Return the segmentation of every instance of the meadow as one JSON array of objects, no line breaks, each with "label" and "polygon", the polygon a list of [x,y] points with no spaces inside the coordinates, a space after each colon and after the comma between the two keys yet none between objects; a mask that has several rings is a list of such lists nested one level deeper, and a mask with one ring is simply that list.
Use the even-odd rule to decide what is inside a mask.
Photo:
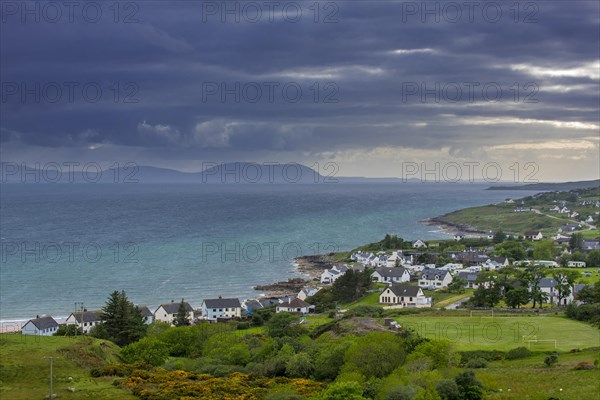
[{"label": "meadow", "polygon": [[[97,400],[110,399],[135,399],[136,397],[112,385],[113,378],[92,378],[89,372],[90,368],[98,367],[113,362],[118,362],[118,347],[110,342],[89,338],[26,336],[15,334],[1,334],[0,339],[0,399],[23,400],[42,399],[49,394],[50,376],[50,363],[49,356],[56,357],[53,361],[53,391],[60,399],[93,399]],[[69,386],[74,392],[68,391]]]}]

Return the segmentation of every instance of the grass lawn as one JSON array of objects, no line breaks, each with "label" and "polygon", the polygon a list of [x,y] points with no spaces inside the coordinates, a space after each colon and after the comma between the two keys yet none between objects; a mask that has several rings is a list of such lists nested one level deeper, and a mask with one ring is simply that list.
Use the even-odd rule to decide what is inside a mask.
[{"label": "grass lawn", "polygon": [[[61,399],[136,399],[132,395],[112,385],[113,378],[92,378],[89,372],[90,368],[102,365],[107,362],[117,362],[117,347],[111,343],[89,338],[23,336],[16,334],[2,334],[0,338],[0,398],[4,399],[19,400],[43,399],[49,392],[49,361],[46,357],[50,356],[59,357],[53,361],[53,392]],[[74,393],[67,391],[67,387],[76,388]],[[71,382],[68,377],[73,377]]]},{"label": "grass lawn", "polygon": [[490,362],[487,368],[476,370],[476,376],[483,383],[487,390],[491,390],[486,398],[495,400],[506,399],[516,399],[545,400],[549,398],[587,400],[598,399],[600,391],[600,369],[577,371],[573,369],[578,363],[584,361],[592,364],[600,356],[600,352],[596,349],[577,353],[560,354],[558,364],[548,369],[543,363],[544,355],[540,354],[523,359],[515,360],[506,360]]},{"label": "grass lawn", "polygon": [[440,308],[445,307],[462,299],[472,296],[474,289],[465,289],[465,292],[461,294],[451,293],[442,293],[434,291],[432,300],[433,302],[433,307]]},{"label": "grass lawn", "polygon": [[600,237],[600,229],[589,229],[591,230],[587,230],[576,232],[579,233],[586,239],[599,239]]},{"label": "grass lawn", "polygon": [[[537,316],[533,315],[508,317],[496,315],[493,319],[490,312],[475,313],[473,317],[452,315],[452,311],[446,311],[446,316],[438,316],[425,313],[412,315],[398,316],[394,318],[401,326],[414,329],[418,333],[433,339],[447,340],[454,344],[456,350],[507,350],[522,346],[529,346],[532,351],[554,350],[554,339],[558,351],[567,351],[577,348],[581,349],[586,348],[600,346],[600,330],[582,322],[576,321],[560,316]],[[536,339],[540,342],[527,342],[531,339]],[[553,340],[547,342],[542,340]]]},{"label": "grass lawn", "polygon": [[374,293],[369,293],[367,294],[362,298],[361,299],[351,303],[340,305],[341,309],[349,309],[362,305],[377,305],[382,306],[379,302],[379,297],[381,293],[382,292],[372,292]]},{"label": "grass lawn", "polygon": [[[559,271],[576,271],[580,273],[580,277],[577,279],[576,283],[580,283],[593,284],[597,282],[600,282],[600,278],[599,267],[590,267],[586,268],[554,268],[546,270],[546,276],[551,276],[555,273]],[[587,272],[587,273],[591,273],[590,277],[583,274]]]}]

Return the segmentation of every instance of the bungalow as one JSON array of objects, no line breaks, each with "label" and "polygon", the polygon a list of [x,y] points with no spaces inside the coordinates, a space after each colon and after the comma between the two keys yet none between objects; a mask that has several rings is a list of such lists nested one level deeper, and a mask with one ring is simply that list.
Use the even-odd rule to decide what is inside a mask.
[{"label": "bungalow", "polygon": [[315,295],[320,289],[321,288],[304,288],[298,293],[297,298],[302,299],[300,300],[305,300],[309,297],[311,297]]},{"label": "bungalow", "polygon": [[332,269],[325,270],[321,275],[320,282],[323,284],[330,284],[334,282],[342,275],[342,273],[336,269],[332,268]]},{"label": "bungalow", "polygon": [[24,335],[30,335],[51,336],[58,330],[59,324],[50,316],[42,317],[36,316],[36,318],[28,321],[22,326],[21,333]]},{"label": "bungalow", "polygon": [[559,234],[560,233],[571,232],[576,230],[580,228],[581,227],[577,224],[568,224],[561,226],[558,229]]},{"label": "bungalow", "polygon": [[427,248],[427,244],[421,240],[417,240],[413,242],[412,245],[413,248]]},{"label": "bungalow", "polygon": [[259,301],[255,299],[246,299],[248,300],[244,300],[241,304],[242,309],[246,311],[248,315],[252,315],[258,310],[264,308],[264,305]]},{"label": "bungalow", "polygon": [[215,320],[218,318],[237,318],[241,317],[241,305],[238,298],[224,298],[220,297],[217,299],[205,299],[202,303],[201,307],[202,311],[202,315],[204,319]]},{"label": "bungalow", "polygon": [[443,270],[445,270],[453,272],[455,271],[463,268],[463,264],[457,263],[448,263],[438,269]]},{"label": "bungalow", "polygon": [[405,307],[417,308],[430,307],[432,306],[431,297],[426,297],[422,289],[417,286],[396,286],[392,285],[385,289],[381,294],[379,298],[379,303],[386,304],[396,304]]},{"label": "bungalow", "polygon": [[302,300],[297,298],[288,302],[284,302],[276,305],[276,313],[285,312],[296,313],[307,314],[313,306]]},{"label": "bungalow", "polygon": [[[162,304],[155,310],[154,315],[154,320],[159,321],[165,322],[172,325],[175,318],[178,312],[181,302],[174,302],[172,299],[171,303]],[[188,303],[184,301],[183,303],[189,320],[191,323],[194,319],[194,312],[192,306]]]},{"label": "bungalow", "polygon": [[570,211],[567,207],[563,207],[559,209],[558,212],[562,214],[567,213],[571,212]]},{"label": "bungalow", "polygon": [[434,269],[426,269],[421,272],[419,283],[419,287],[427,289],[433,289],[446,288],[452,281],[452,275],[447,271],[440,270]]},{"label": "bungalow", "polygon": [[541,240],[543,237],[542,233],[539,231],[529,231],[525,232],[524,236],[526,240]]},{"label": "bungalow", "polygon": [[380,267],[375,270],[371,275],[373,281],[382,283],[403,282],[410,282],[410,275],[407,269],[402,267],[390,268],[384,267]]},{"label": "bungalow", "polygon": [[101,321],[102,311],[89,311],[85,310],[82,312],[75,312],[70,314],[66,321],[66,325],[77,325],[82,329],[84,333],[88,333],[92,327],[98,325]]}]

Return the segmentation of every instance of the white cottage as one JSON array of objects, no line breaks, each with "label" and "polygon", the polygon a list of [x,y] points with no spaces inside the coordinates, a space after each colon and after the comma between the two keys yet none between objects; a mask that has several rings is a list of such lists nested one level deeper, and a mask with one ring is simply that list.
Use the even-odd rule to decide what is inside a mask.
[{"label": "white cottage", "polygon": [[205,319],[214,321],[218,318],[240,318],[242,308],[239,299],[235,298],[224,298],[220,297],[217,299],[205,299],[202,303],[201,307],[202,311],[202,318]]},{"label": "white cottage", "polygon": [[431,298],[426,296],[421,288],[417,286],[398,286],[392,285],[385,289],[381,294],[379,298],[379,303],[394,305],[400,305],[403,307],[411,307],[416,308],[431,307],[432,303]]},{"label": "white cottage", "polygon": [[421,272],[419,279],[419,285],[421,288],[433,290],[434,289],[446,288],[452,281],[452,275],[447,271],[435,269],[426,269]]},{"label": "white cottage", "polygon": [[284,312],[297,313],[305,314],[309,313],[310,309],[312,306],[306,302],[300,299],[296,298],[288,302],[284,302],[276,305],[276,313]]},{"label": "white cottage", "polygon": [[[165,322],[172,325],[175,319],[179,309],[181,303],[179,302],[172,301],[169,303],[161,304],[154,312],[154,320],[158,321]],[[190,322],[194,322],[194,312],[192,306],[188,303],[184,301],[183,303],[186,310],[187,315]]]},{"label": "white cottage", "polygon": [[84,333],[88,333],[91,328],[99,324],[101,320],[102,311],[89,311],[85,310],[82,312],[75,312],[70,314],[66,321],[66,325],[76,325],[82,329]]},{"label": "white cottage", "polygon": [[50,315],[45,317],[37,317],[26,322],[21,329],[21,333],[24,335],[52,336],[59,329],[59,325]]},{"label": "white cottage", "polygon": [[401,283],[410,281],[410,275],[407,269],[400,267],[391,268],[385,267],[380,267],[375,270],[371,275],[373,281],[383,283]]}]

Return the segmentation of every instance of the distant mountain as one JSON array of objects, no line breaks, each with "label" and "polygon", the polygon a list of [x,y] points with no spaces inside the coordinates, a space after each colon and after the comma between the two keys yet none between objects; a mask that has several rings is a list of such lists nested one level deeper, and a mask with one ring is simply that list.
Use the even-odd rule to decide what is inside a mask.
[{"label": "distant mountain", "polygon": [[581,181],[557,183],[540,183],[520,185],[504,186],[491,186],[485,190],[515,190],[548,191],[566,191],[578,189],[584,189],[600,187],[600,180],[593,180],[589,181]]},{"label": "distant mountain", "polygon": [[201,172],[183,172],[171,169],[146,166],[139,166],[132,164],[119,167],[100,170],[93,164],[88,164],[84,170],[72,168],[71,171],[67,166],[59,165],[49,165],[39,168],[9,163],[0,163],[1,174],[0,183],[144,183],[215,184],[219,183],[238,184],[284,184],[321,183],[331,181],[314,170],[301,164],[283,164],[275,165],[239,162],[229,163],[215,164]]}]

